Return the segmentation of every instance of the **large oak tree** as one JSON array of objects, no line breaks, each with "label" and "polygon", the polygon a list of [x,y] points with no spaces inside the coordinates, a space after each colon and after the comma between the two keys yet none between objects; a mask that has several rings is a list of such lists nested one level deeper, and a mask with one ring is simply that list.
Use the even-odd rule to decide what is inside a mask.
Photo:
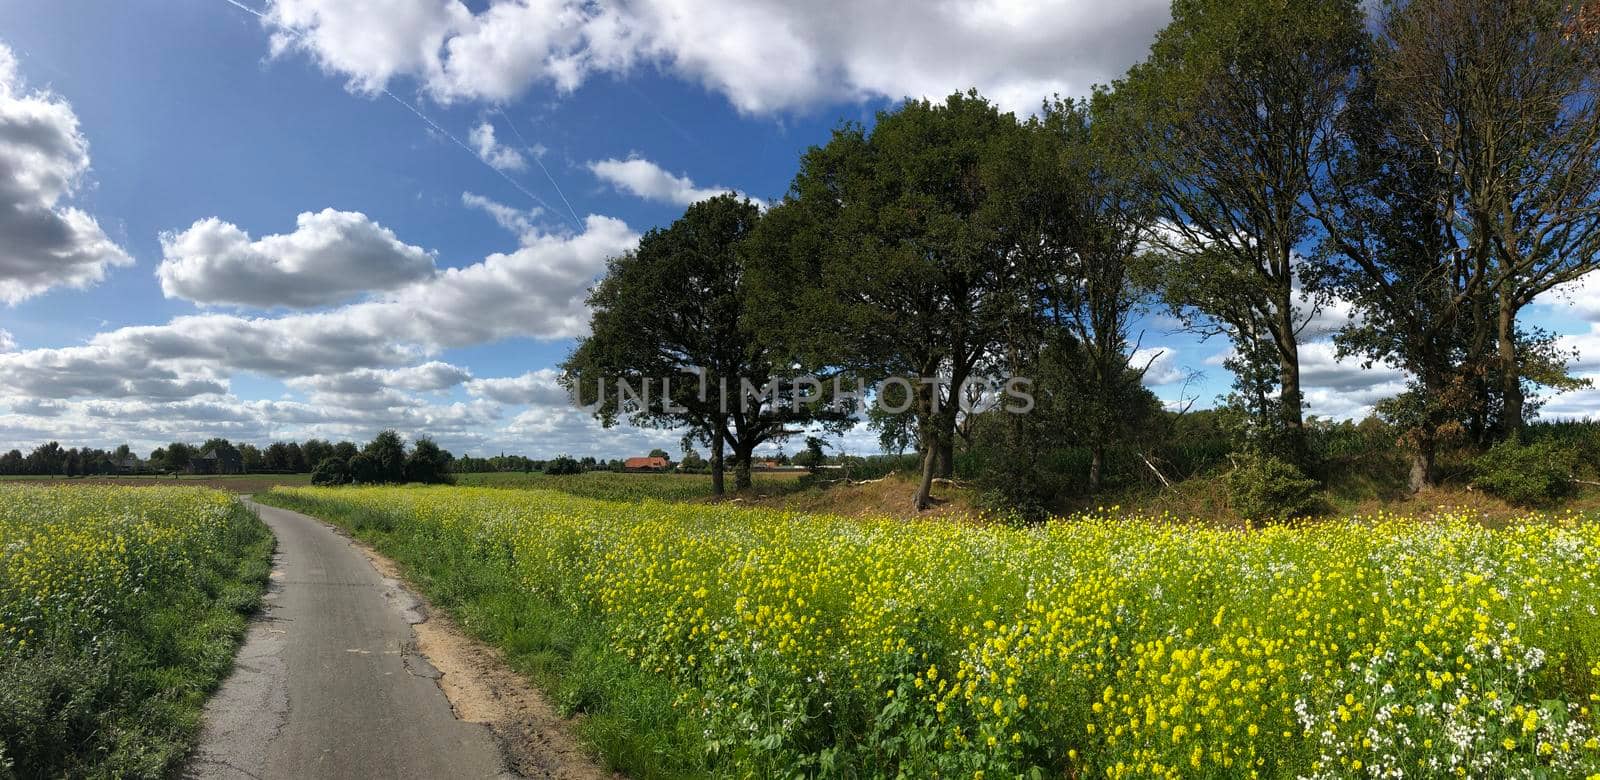
[{"label": "large oak tree", "polygon": [[1300,252],[1313,237],[1307,201],[1312,184],[1312,156],[1342,103],[1366,40],[1355,0],[1176,0],[1171,23],[1159,33],[1147,60],[1133,68],[1116,89],[1118,98],[1133,102],[1126,112],[1129,152],[1146,163],[1145,185],[1165,224],[1151,238],[1164,251],[1155,277],[1172,307],[1198,324],[1213,323],[1234,340],[1240,360],[1275,366],[1278,392],[1271,436],[1291,459],[1303,460],[1304,442],[1299,346],[1307,318],[1301,298]]},{"label": "large oak tree", "polygon": [[1549,339],[1519,327],[1518,316],[1535,298],[1600,266],[1600,47],[1594,5],[1563,0],[1412,0],[1391,10],[1382,23],[1374,65],[1377,100],[1392,107],[1390,133],[1423,151],[1435,177],[1446,184],[1450,208],[1443,212],[1449,256],[1485,276],[1494,338],[1502,434],[1519,435],[1525,417],[1524,380],[1565,384],[1564,359],[1549,349]]},{"label": "large oak tree", "polygon": [[[738,490],[749,487],[752,453],[762,443],[781,440],[816,423],[836,430],[849,424],[849,409],[834,405],[824,392],[812,403],[797,403],[789,365],[774,362],[774,350],[754,333],[747,317],[747,267],[754,257],[741,245],[763,217],[756,204],[729,194],[694,203],[672,225],[646,233],[636,250],[609,260],[607,273],[590,297],[591,331],[563,364],[562,382],[607,426],[624,418],[637,425],[688,430],[688,438],[709,445],[714,493],[723,494],[726,454],[732,452]],[[745,382],[755,388],[775,388],[769,394],[745,393]],[[619,383],[630,388],[619,394]]]},{"label": "large oak tree", "polygon": [[755,242],[763,261],[755,275],[762,327],[801,363],[873,381],[898,376],[916,381],[914,407],[923,470],[914,501],[917,510],[928,507],[931,482],[942,465],[950,464],[960,410],[958,390],[1005,341],[1008,327],[1025,315],[1029,298],[1019,266],[1023,247],[1037,235],[1017,212],[1015,161],[1027,139],[1018,121],[974,93],[953,95],[942,102],[908,101],[896,110],[880,113],[872,130],[850,123],[836,130],[828,144],[807,151],[787,198],[770,212]]}]

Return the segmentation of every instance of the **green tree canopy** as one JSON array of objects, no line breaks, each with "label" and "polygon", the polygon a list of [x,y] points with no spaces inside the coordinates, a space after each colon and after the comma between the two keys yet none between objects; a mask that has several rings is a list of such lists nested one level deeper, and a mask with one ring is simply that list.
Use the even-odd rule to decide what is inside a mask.
[{"label": "green tree canopy", "polygon": [[453,459],[450,453],[441,449],[432,439],[424,437],[416,440],[406,461],[405,470],[405,481],[429,484],[450,483],[454,481],[450,473],[450,464]]},{"label": "green tree canopy", "polygon": [[1175,312],[1201,327],[1208,323],[1231,337],[1237,346],[1234,368],[1247,375],[1262,367],[1238,363],[1252,360],[1275,369],[1277,394],[1268,395],[1254,382],[1246,382],[1265,442],[1297,463],[1304,459],[1303,397],[1300,385],[1299,344],[1307,313],[1297,291],[1309,280],[1299,271],[1300,253],[1313,234],[1308,208],[1312,184],[1311,159],[1331,127],[1368,41],[1355,0],[1176,0],[1171,23],[1159,33],[1148,58],[1116,85],[1116,99],[1131,102],[1119,115],[1129,154],[1145,163],[1144,187],[1162,219],[1162,229],[1151,233],[1163,261],[1154,266],[1156,283]]},{"label": "green tree canopy", "polygon": [[[740,248],[762,217],[756,204],[729,194],[692,204],[672,225],[646,233],[636,251],[611,259],[606,275],[590,297],[591,331],[563,365],[562,382],[587,404],[595,404],[595,416],[608,426],[624,418],[637,425],[688,429],[692,438],[710,446],[714,491],[723,492],[724,452],[731,450],[736,467],[736,487],[749,487],[752,451],[763,442],[784,439],[806,424],[847,425],[849,414],[822,405],[795,404],[788,366],[775,364],[773,350],[753,332],[747,319],[747,266],[762,259]],[[760,389],[779,379],[780,391],[752,400],[744,398],[743,382]],[[618,383],[626,383],[634,394],[647,387],[654,396],[647,405],[619,395]],[[663,403],[663,379],[672,403]],[[595,397],[604,382],[605,394]]]},{"label": "green tree canopy", "polygon": [[374,464],[376,482],[391,483],[400,483],[406,480],[406,453],[404,443],[398,433],[393,430],[386,430],[379,433],[362,451]]},{"label": "green tree canopy", "polygon": [[960,410],[955,393],[1004,342],[1008,326],[1026,314],[1025,283],[1019,269],[1023,252],[1037,239],[1032,218],[1018,209],[1029,189],[1019,178],[1018,156],[1025,153],[1026,137],[1017,120],[974,93],[952,95],[943,102],[908,101],[895,110],[880,113],[872,130],[848,123],[836,130],[828,144],[807,151],[786,199],[769,211],[750,247],[761,262],[751,267],[759,303],[752,311],[766,337],[784,345],[787,356],[816,372],[842,371],[870,382],[893,376],[944,380],[943,387],[918,383],[914,406],[924,470],[915,500],[918,509],[928,506],[930,484],[938,469],[948,470]]}]

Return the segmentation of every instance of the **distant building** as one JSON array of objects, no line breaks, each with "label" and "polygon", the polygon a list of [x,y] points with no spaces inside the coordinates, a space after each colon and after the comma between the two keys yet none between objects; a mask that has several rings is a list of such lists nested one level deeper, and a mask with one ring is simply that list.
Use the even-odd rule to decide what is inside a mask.
[{"label": "distant building", "polygon": [[625,460],[623,468],[627,471],[665,471],[671,469],[671,464],[666,458],[658,457],[633,457]]},{"label": "distant building", "polygon": [[199,474],[242,474],[244,470],[241,455],[235,450],[225,450],[220,453],[215,450],[209,450],[192,459],[189,465],[189,472]]},{"label": "distant building", "polygon": [[114,464],[117,472],[121,474],[131,474],[143,471],[146,467],[144,462],[140,460],[137,456],[130,454],[118,461]]}]

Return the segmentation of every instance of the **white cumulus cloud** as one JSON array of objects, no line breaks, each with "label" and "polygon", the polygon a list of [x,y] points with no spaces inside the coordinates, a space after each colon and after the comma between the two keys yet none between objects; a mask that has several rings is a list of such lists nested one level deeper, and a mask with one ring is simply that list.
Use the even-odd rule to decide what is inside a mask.
[{"label": "white cumulus cloud", "polygon": [[497,170],[506,171],[520,171],[526,168],[526,160],[519,151],[498,142],[493,125],[485,120],[473,128],[468,136],[475,151],[484,162]]},{"label": "white cumulus cloud", "polygon": [[431,361],[419,365],[393,369],[359,369],[347,372],[292,379],[289,385],[320,392],[344,395],[358,395],[378,393],[386,390],[439,391],[453,387],[471,379],[471,374],[467,369],[439,361]]},{"label": "white cumulus cloud", "polygon": [[413,78],[438,101],[475,100],[502,104],[537,86],[571,92],[596,73],[624,74],[641,63],[657,66],[724,96],[741,112],[755,114],[807,108],[828,101],[941,96],[974,86],[1009,109],[1033,110],[1050,94],[1077,95],[1118,75],[1143,55],[1155,31],[1169,18],[1166,0],[1132,0],[1113,6],[1091,0],[931,0],[829,0],[804,4],[779,0],[637,0],[625,3],[598,3],[575,0],[494,0],[478,11],[459,0],[274,0],[265,17],[275,55],[301,50],[356,91],[378,92],[399,76]]},{"label": "white cumulus cloud", "polygon": [[466,390],[474,396],[486,398],[508,405],[528,405],[558,408],[572,406],[571,396],[558,382],[559,372],[553,368],[544,368],[514,377],[503,377],[476,379],[467,382]]},{"label": "white cumulus cloud", "polygon": [[475,264],[451,269],[372,299],[322,311],[263,317],[208,314],[179,317],[165,324],[127,327],[98,334],[83,345],[0,353],[0,390],[36,398],[110,397],[179,398],[225,391],[228,377],[240,371],[287,380],[413,366],[440,350],[480,345],[510,338],[558,339],[583,335],[588,326],[587,291],[609,258],[635,247],[638,237],[619,219],[590,215],[583,233],[525,235],[522,246],[509,253],[496,253]]},{"label": "white cumulus cloud", "polygon": [[1143,383],[1148,386],[1161,386],[1181,382],[1188,378],[1189,372],[1178,361],[1179,352],[1175,349],[1168,347],[1139,348],[1130,355],[1129,365],[1136,369],[1144,369]]},{"label": "white cumulus cloud", "polygon": [[329,210],[299,214],[294,232],[267,236],[254,240],[241,228],[215,217],[198,221],[184,231],[162,234],[163,261],[156,271],[165,295],[205,304],[233,304],[265,308],[279,307],[308,308],[339,303],[366,292],[388,290],[431,277],[435,272],[434,256],[429,251],[401,242],[393,232],[360,213]]},{"label": "white cumulus cloud", "polygon": [[[674,175],[653,162],[636,156],[625,160],[609,159],[590,162],[589,167],[596,177],[620,190],[643,199],[684,206],[729,192],[741,193],[726,187],[699,187],[687,176]],[[758,204],[764,206],[764,201],[753,199]]]},{"label": "white cumulus cloud", "polygon": [[1575,353],[1575,357],[1568,366],[1569,370],[1576,372],[1593,372],[1600,369],[1600,323],[1591,322],[1588,327],[1588,331],[1584,333],[1557,336],[1556,348],[1571,354]]},{"label": "white cumulus cloud", "polygon": [[464,192],[462,196],[463,205],[469,208],[481,209],[492,217],[497,224],[521,238],[526,237],[535,237],[539,234],[534,220],[544,211],[537,207],[525,210],[506,205],[471,192]]},{"label": "white cumulus cloud", "polygon": [[1534,298],[1533,305],[1547,309],[1554,314],[1575,316],[1590,323],[1600,323],[1600,274],[1590,272],[1572,281],[1558,286]]},{"label": "white cumulus cloud", "polygon": [[14,304],[60,286],[83,287],[102,281],[109,266],[131,265],[133,259],[104,233],[95,218],[80,209],[61,203],[75,193],[90,165],[87,140],[79,129],[77,117],[68,101],[47,92],[26,90],[18,73],[16,60],[10,49],[0,43],[0,302]]}]

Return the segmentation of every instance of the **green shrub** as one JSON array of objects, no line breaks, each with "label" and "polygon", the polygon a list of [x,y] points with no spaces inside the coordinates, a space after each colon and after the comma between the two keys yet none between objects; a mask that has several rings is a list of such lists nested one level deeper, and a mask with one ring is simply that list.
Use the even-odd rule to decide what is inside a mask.
[{"label": "green shrub", "polygon": [[343,459],[336,457],[327,457],[317,464],[310,479],[313,485],[342,485],[350,482],[350,477],[348,465]]},{"label": "green shrub", "polygon": [[360,453],[350,458],[347,464],[350,481],[359,484],[371,484],[380,480],[380,473],[378,463],[370,456],[364,453]]},{"label": "green shrub", "polygon": [[449,470],[451,456],[430,439],[422,437],[414,443],[412,451],[406,460],[405,469],[406,481],[428,484],[454,484],[454,479]]},{"label": "green shrub", "polygon": [[1065,490],[1067,475],[1063,471],[1050,468],[1044,453],[1009,437],[994,437],[980,441],[979,451],[984,460],[975,482],[978,489],[977,506],[986,514],[999,518],[1013,519],[1020,522],[1041,520],[1048,516],[1052,501]]},{"label": "green shrub", "polygon": [[1295,466],[1275,457],[1249,455],[1244,457],[1236,468],[1228,474],[1227,480],[1230,499],[1233,509],[1241,516],[1259,525],[1270,521],[1281,522],[1294,517],[1303,517],[1314,513],[1317,481],[1308,477]]},{"label": "green shrub", "polygon": [[577,460],[565,455],[561,455],[547,462],[544,467],[544,474],[552,476],[563,476],[576,475],[583,472],[582,466]]},{"label": "green shrub", "polygon": [[1571,478],[1579,461],[1576,447],[1551,440],[1545,440],[1523,445],[1514,440],[1507,440],[1494,446],[1474,461],[1474,486],[1516,505],[1527,506],[1545,505],[1569,493],[1572,487]]}]

